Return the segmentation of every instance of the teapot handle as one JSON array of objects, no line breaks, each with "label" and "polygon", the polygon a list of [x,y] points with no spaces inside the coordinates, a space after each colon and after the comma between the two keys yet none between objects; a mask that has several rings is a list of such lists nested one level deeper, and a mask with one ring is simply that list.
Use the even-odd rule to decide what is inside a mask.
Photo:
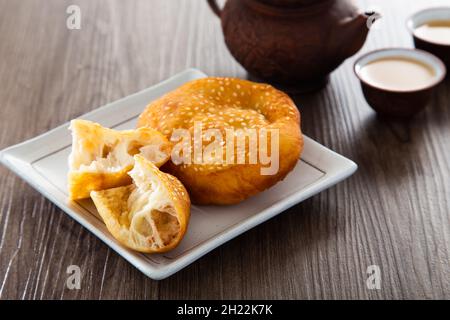
[{"label": "teapot handle", "polygon": [[219,7],[216,0],[207,0],[208,3],[212,11],[220,18],[221,16],[222,11]]}]

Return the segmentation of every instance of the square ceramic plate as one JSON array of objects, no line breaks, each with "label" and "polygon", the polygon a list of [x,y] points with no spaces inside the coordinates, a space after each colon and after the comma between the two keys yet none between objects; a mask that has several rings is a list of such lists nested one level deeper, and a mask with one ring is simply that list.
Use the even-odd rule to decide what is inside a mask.
[{"label": "square ceramic plate", "polygon": [[[286,179],[270,189],[237,205],[220,207],[208,206],[192,206],[191,218],[186,236],[176,249],[166,254],[143,254],[131,251],[121,245],[110,235],[98,214],[91,200],[69,202],[66,186],[66,179],[68,168],[68,157],[71,147],[71,136],[67,123],[35,138],[3,150],[0,154],[0,159],[2,163],[21,177],[73,218],[93,233],[147,276],[154,279],[163,279],[173,274],[222,244],[280,213],[290,207],[314,195],[348,177],[357,170],[357,165],[353,162],[306,137],[303,154],[294,170],[288,175]],[[189,69],[157,85],[95,110],[81,117],[115,129],[125,129],[134,128],[138,116],[148,103],[188,81],[207,76],[198,70]]]}]

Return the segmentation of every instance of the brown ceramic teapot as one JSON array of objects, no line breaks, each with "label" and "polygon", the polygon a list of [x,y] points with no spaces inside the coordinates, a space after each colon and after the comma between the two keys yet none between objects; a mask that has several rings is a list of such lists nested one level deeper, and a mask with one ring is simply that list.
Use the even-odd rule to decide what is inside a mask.
[{"label": "brown ceramic teapot", "polygon": [[363,46],[369,29],[367,21],[373,13],[361,13],[349,0],[228,0],[222,11],[218,6],[215,0],[207,0],[214,12],[221,18],[225,41],[231,53],[235,58],[251,75],[277,85],[300,88],[300,90],[306,90],[323,85],[329,73],[339,66],[345,59],[353,55]]}]

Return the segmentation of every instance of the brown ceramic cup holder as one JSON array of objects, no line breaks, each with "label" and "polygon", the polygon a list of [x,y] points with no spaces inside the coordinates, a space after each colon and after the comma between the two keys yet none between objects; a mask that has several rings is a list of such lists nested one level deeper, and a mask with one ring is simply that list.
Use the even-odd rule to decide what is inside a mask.
[{"label": "brown ceramic cup holder", "polygon": [[[378,113],[385,116],[404,117],[410,117],[423,110],[429,101],[433,90],[444,78],[446,74],[446,67],[440,59],[429,53],[421,50],[404,48],[386,48],[388,49],[375,50],[363,55],[355,62],[354,67],[355,74],[359,78],[364,96],[369,105]],[[433,70],[435,75],[430,84],[421,88],[412,90],[398,90],[385,88],[375,85],[363,77],[361,73],[361,68],[373,61],[390,57],[401,57],[418,61],[430,66]]]}]

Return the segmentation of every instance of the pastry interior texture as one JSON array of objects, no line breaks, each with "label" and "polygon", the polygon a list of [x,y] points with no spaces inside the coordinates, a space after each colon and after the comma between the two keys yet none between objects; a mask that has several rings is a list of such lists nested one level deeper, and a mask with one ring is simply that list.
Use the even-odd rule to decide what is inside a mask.
[{"label": "pastry interior texture", "polygon": [[190,201],[188,193],[180,181],[171,175],[162,172],[151,162],[147,160],[142,156],[136,154],[134,167],[129,173],[133,181],[132,185],[105,190],[91,192],[91,197],[107,227],[111,234],[123,245],[134,250],[147,253],[165,252],[174,248],[181,240],[185,234],[190,214]]},{"label": "pastry interior texture", "polygon": [[133,168],[134,162],[133,156],[139,154],[151,161],[158,167],[164,164],[170,157],[171,144],[164,135],[151,128],[143,128],[134,130],[118,131],[103,127],[99,124],[84,120],[72,120],[70,128],[72,135],[72,149],[69,159],[69,167],[68,182],[69,196],[72,200],[88,198],[91,191],[107,189],[130,184],[132,178],[126,173]]},{"label": "pastry interior texture", "polygon": [[[262,174],[262,169],[268,166],[259,159],[256,164],[249,161],[243,163],[224,161],[217,163],[206,161],[186,163],[168,161],[162,169],[178,177],[189,191],[193,204],[216,204],[220,205],[235,204],[272,186],[284,178],[297,165],[303,146],[303,139],[300,127],[300,114],[295,104],[286,94],[266,84],[261,84],[234,78],[204,78],[189,82],[151,103],[140,116],[137,127],[151,127],[161,132],[169,139],[174,140],[172,135],[175,129],[187,129],[192,135],[191,147],[195,144],[194,138],[195,124],[200,122],[203,129],[218,129],[224,137],[231,128],[236,136],[233,141],[235,154],[244,153],[249,160],[249,143],[244,150],[237,150],[238,130],[255,129],[259,134],[265,130],[278,132],[278,168],[274,174]],[[225,158],[229,139],[220,142],[223,156]],[[269,148],[271,137],[266,144],[259,143],[257,148]],[[209,145],[204,139],[201,143],[204,151]],[[190,149],[193,160],[194,147]]]}]

